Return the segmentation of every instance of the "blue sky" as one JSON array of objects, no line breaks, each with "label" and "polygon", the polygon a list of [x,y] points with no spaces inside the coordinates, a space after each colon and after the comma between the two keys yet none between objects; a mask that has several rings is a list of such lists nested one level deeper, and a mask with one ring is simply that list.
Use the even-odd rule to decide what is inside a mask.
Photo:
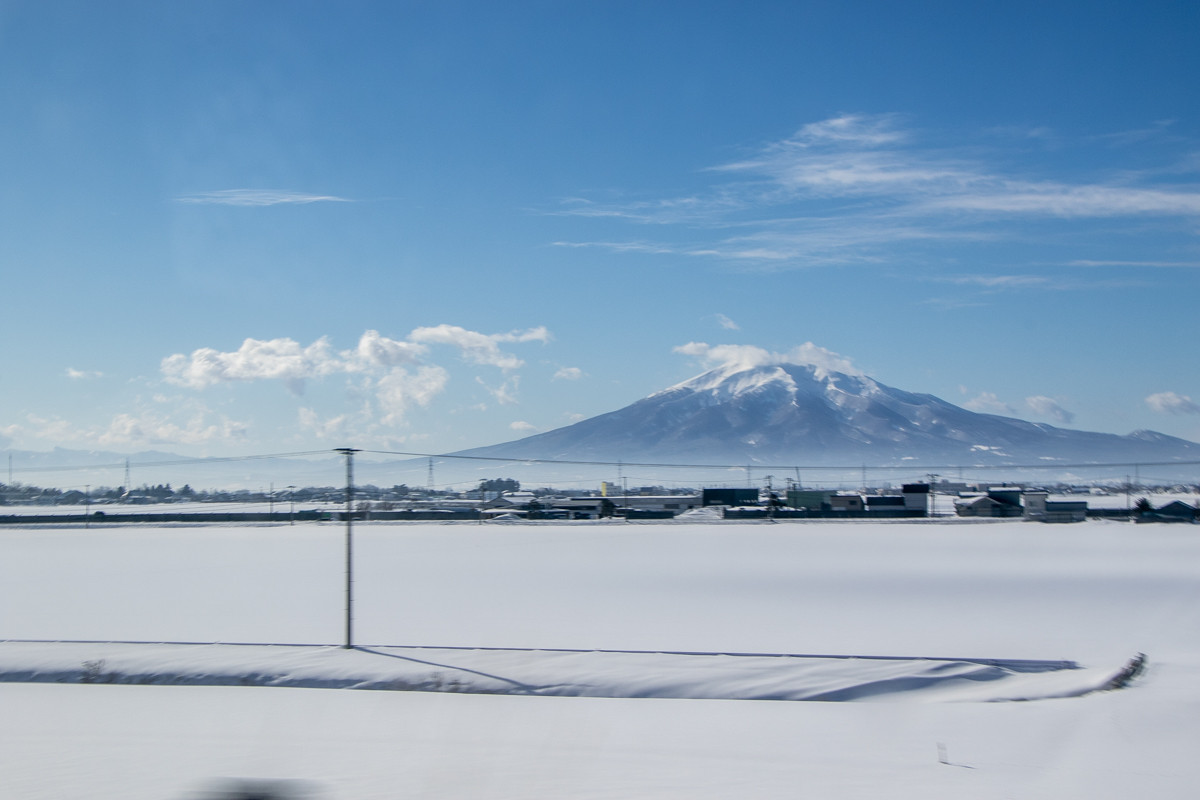
[{"label": "blue sky", "polygon": [[0,449],[164,450],[189,455],[259,454],[347,446],[438,453],[504,441],[618,408],[693,375],[730,353],[787,353],[808,342],[843,356],[879,381],[981,410],[1116,434],[1146,427],[1200,441],[1200,377],[1194,365],[1200,278],[1199,6],[1194,3],[582,2],[0,2],[0,250],[5,300],[0,322]]}]

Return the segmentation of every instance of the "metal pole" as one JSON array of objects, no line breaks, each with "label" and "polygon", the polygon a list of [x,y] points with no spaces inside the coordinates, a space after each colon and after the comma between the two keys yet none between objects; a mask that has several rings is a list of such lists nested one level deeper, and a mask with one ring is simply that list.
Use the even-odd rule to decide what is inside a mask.
[{"label": "metal pole", "polygon": [[346,459],[346,480],[345,501],[346,505],[345,518],[346,523],[345,546],[345,644],[342,646],[346,649],[353,649],[353,531],[352,526],[353,506],[353,455],[357,450],[350,448],[338,448],[337,452],[342,453]]}]

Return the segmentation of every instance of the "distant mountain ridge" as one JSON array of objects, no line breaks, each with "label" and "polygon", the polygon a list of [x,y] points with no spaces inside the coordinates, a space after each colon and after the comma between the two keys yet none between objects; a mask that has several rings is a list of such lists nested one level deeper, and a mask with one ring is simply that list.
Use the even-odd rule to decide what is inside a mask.
[{"label": "distant mountain ridge", "polygon": [[[434,457],[396,459],[361,457],[356,463],[356,483],[473,486],[482,478],[516,474],[525,483],[572,481],[583,484],[620,475],[611,466],[539,467],[515,463],[490,465],[453,456],[537,462],[558,461],[651,464],[806,467],[1045,466],[1077,464],[1141,464],[1183,462],[1178,469],[1164,468],[1154,473],[1194,481],[1196,468],[1184,464],[1200,461],[1200,444],[1145,429],[1122,435],[1073,430],[965,409],[933,396],[891,388],[843,364],[841,369],[817,364],[782,363],[720,367],[655,393],[624,408],[551,431],[500,444]],[[76,488],[124,485],[127,458],[132,487],[170,482],[177,487],[279,489],[290,486],[339,486],[345,479],[343,458],[332,450],[303,457],[191,458],[154,450],[131,454],[56,448],[51,452],[0,451],[11,458],[15,482]]]},{"label": "distant mountain ridge", "polygon": [[507,443],[464,451],[461,455],[557,460],[839,466],[910,464],[1000,465],[1004,464],[1150,462],[1200,460],[1200,444],[1148,430],[1122,435],[1073,430],[998,415],[973,412],[933,396],[891,388],[864,375],[811,364],[723,366],[651,395],[624,408],[561,428]]}]

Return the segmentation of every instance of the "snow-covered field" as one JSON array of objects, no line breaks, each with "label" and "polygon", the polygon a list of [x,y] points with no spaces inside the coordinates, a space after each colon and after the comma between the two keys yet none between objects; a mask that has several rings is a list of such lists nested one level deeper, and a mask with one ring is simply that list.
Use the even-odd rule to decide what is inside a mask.
[{"label": "snow-covered field", "polygon": [[[379,652],[343,650],[343,529],[336,525],[0,530],[0,672],[73,670],[94,683],[0,683],[0,798],[204,798],[222,795],[223,779],[279,780],[289,798],[874,798],[1191,797],[1200,777],[1200,531],[1193,526],[1092,522],[1074,525],[999,522],[983,524],[875,523],[500,525],[360,525],[355,527],[355,642]],[[969,674],[972,662],[843,661],[761,659],[778,696],[798,696],[818,681],[867,682],[900,669],[895,691],[838,695],[871,702],[804,702],[680,697],[744,697],[735,687],[767,685],[743,656],[656,656],[646,653],[532,653],[506,648],[844,655],[1077,662],[1082,669],[1056,674]],[[439,693],[224,685],[134,685],[104,682],[113,674],[244,674],[392,676],[382,661],[417,662],[450,678]],[[1127,689],[1027,702],[996,702],[1018,681],[1056,680],[1093,688],[1137,652],[1147,653],[1147,670]],[[605,697],[468,694],[473,674],[531,685],[605,685]],[[83,640],[323,645],[291,648],[78,644]],[[1030,698],[1055,695],[1040,682]]]}]

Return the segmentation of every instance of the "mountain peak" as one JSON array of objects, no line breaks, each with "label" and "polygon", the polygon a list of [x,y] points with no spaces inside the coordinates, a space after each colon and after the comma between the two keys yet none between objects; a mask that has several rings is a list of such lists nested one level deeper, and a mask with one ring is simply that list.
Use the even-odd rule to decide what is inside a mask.
[{"label": "mountain peak", "polygon": [[849,372],[836,371],[823,364],[778,362],[753,365],[735,362],[722,365],[659,392],[652,394],[651,398],[686,392],[706,393],[722,402],[775,389],[783,391],[790,395],[839,393],[861,395],[868,395],[879,391],[878,383],[856,369]]},{"label": "mountain peak", "polygon": [[515,442],[467,452],[492,456],[669,462],[673,461],[812,465],[847,464],[895,465],[906,464],[978,465],[1033,464],[1044,462],[1170,461],[1200,457],[1200,445],[1145,430],[1127,436],[1071,430],[998,415],[973,412],[931,395],[909,392],[879,383],[836,354],[809,343],[782,355],[751,346],[691,343],[676,350],[712,367],[707,371],[618,410]]}]

